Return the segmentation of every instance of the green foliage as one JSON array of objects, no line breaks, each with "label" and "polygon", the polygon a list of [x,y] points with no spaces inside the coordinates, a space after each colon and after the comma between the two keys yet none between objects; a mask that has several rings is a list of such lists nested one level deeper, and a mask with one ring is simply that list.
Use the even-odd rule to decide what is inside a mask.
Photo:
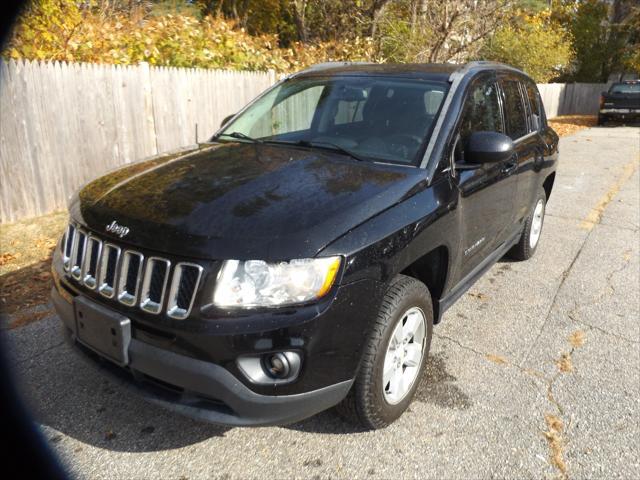
[{"label": "green foliage", "polygon": [[638,20],[639,14],[637,6],[626,15],[621,15],[622,18],[615,18],[616,11],[612,12],[609,5],[597,0],[582,0],[577,7],[571,21],[571,32],[574,39],[574,47],[576,54],[576,69],[573,75],[574,81],[595,81],[606,82],[610,74],[636,68],[636,72],[640,72],[637,59],[640,46],[640,38],[638,38]]},{"label": "green foliage", "polygon": [[114,12],[104,16],[98,8],[81,10],[73,0],[38,0],[26,11],[3,54],[4,57],[33,59],[125,64],[136,64],[143,61],[160,66],[215,68],[260,70],[272,69],[283,72],[292,71],[311,64],[329,60],[364,59],[374,57],[372,43],[358,38],[349,43],[329,42],[311,46],[294,43],[288,49],[279,48],[277,35],[251,35],[231,22],[209,16],[200,19],[189,14],[162,14],[157,11],[151,15]]},{"label": "green foliage", "polygon": [[[40,0],[31,3],[22,19],[18,24],[8,50],[4,55],[15,58],[48,59],[55,57],[65,60],[74,60],[67,55],[69,44],[75,33],[82,24],[82,16],[77,3],[73,0]],[[19,43],[19,49],[14,45]]]},{"label": "green foliage", "polygon": [[556,77],[569,67],[573,57],[572,47],[569,35],[560,25],[550,19],[550,11],[544,11],[534,15],[523,15],[519,18],[517,23],[508,24],[498,29],[482,50],[481,55],[484,59],[497,61],[509,64],[521,69],[529,74],[538,82],[543,83],[548,82]]},{"label": "green foliage", "polygon": [[155,65],[190,67],[293,71],[317,62],[349,60],[408,62],[462,62],[477,58],[497,60],[522,68],[541,82],[559,78],[568,81],[605,81],[610,73],[640,69],[640,5],[634,0],[492,0],[248,0],[32,0],[1,56],[15,58],[129,64],[145,61]]}]

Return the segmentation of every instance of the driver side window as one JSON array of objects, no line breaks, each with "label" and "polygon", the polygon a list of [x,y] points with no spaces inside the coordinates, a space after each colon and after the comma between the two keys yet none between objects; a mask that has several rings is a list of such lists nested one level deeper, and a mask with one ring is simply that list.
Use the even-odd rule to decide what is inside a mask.
[{"label": "driver side window", "polygon": [[464,148],[469,137],[473,132],[482,131],[488,131],[504,133],[504,127],[500,108],[497,84],[494,80],[485,80],[479,82],[472,86],[467,97],[463,108],[462,119],[459,125],[456,145],[454,153],[454,161],[463,161],[464,157]]}]

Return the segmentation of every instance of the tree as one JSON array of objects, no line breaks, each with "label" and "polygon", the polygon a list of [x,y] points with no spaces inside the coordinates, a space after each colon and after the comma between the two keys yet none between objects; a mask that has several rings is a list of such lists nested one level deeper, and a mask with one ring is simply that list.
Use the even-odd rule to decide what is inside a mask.
[{"label": "tree", "polygon": [[551,19],[551,12],[547,10],[535,15],[524,15],[515,22],[506,24],[498,29],[484,46],[481,52],[482,58],[506,63],[521,69],[526,72],[538,82],[546,83],[558,76],[570,66],[573,56],[572,46],[570,37],[560,25]]},{"label": "tree", "polygon": [[639,68],[633,59],[638,57],[637,51],[640,47],[639,31],[640,27],[640,7],[635,0],[615,0],[608,2],[601,0],[583,0],[578,3],[566,2],[570,8],[569,21],[576,56],[574,72],[570,80],[585,82],[606,82],[612,73],[620,73],[629,68]]},{"label": "tree", "polygon": [[483,41],[495,30],[505,17],[505,13],[512,4],[512,0],[452,0],[444,2],[439,0],[399,0],[390,6],[380,33],[379,44],[384,55],[394,61],[440,62],[461,61],[476,57]]}]

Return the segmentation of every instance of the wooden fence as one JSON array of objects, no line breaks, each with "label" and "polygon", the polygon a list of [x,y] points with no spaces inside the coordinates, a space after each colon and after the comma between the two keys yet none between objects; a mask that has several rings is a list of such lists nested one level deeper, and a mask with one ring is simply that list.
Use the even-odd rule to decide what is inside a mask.
[{"label": "wooden fence", "polygon": [[599,99],[601,92],[608,88],[607,84],[590,83],[568,84],[537,84],[545,107],[545,111],[548,117],[552,118],[559,115],[578,114],[597,114],[599,107]]},{"label": "wooden fence", "polygon": [[202,141],[216,131],[225,116],[238,110],[276,81],[275,72],[240,72],[194,69],[154,68],[144,64],[128,66],[0,61],[0,223],[42,214],[65,207],[68,197],[83,183],[111,169],[152,155],[196,143],[196,132]]},{"label": "wooden fence", "polygon": [[[274,72],[247,72],[149,67],[145,64],[130,66],[0,61],[0,224],[65,208],[68,197],[83,183],[111,169],[152,155],[195,143],[196,139],[203,140],[216,131],[225,116],[238,110],[277,80]],[[572,85],[550,84],[540,86],[548,116],[569,113],[593,113],[597,110],[598,94],[604,85]]]}]

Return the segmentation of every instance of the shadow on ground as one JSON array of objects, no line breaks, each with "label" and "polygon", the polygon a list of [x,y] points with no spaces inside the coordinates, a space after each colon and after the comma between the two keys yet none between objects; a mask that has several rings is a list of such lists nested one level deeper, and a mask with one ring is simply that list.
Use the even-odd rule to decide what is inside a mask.
[{"label": "shadow on ground", "polygon": [[50,295],[51,285],[50,260],[48,259],[0,275],[0,310],[5,316],[15,314],[22,315],[24,311],[36,306],[48,303]]},{"label": "shadow on ground", "polygon": [[[32,356],[24,355],[16,365],[16,373],[21,382],[26,403],[31,405],[37,422],[42,425],[46,437],[53,444],[66,441],[65,436],[102,449],[125,452],[150,452],[175,449],[195,444],[213,437],[223,437],[229,428],[202,423],[163,409],[148,402],[121,384],[120,380],[105,376],[89,361],[83,359],[64,342],[57,317],[53,316],[40,322],[12,330],[10,335],[23,352],[34,352]],[[470,399],[456,384],[456,378],[446,371],[446,357],[441,353],[430,357],[416,394],[416,401],[435,405],[442,408],[465,409],[472,405]],[[284,427],[305,433],[335,434],[361,433],[365,430],[348,422],[332,409],[306,420]],[[42,348],[43,336],[47,338],[48,348]]]},{"label": "shadow on ground", "polygon": [[[45,437],[53,444],[63,441],[65,435],[84,443],[105,449],[126,452],[148,452],[174,449],[188,446],[213,437],[225,435],[227,428],[201,423],[168,411],[149,403],[122,386],[118,381],[105,376],[87,361],[80,358],[63,340],[58,317],[52,316],[39,322],[9,331],[9,349],[19,347],[23,354],[21,360],[14,362],[16,378],[26,404],[30,406],[36,422],[43,426]],[[35,352],[28,357],[24,352]],[[49,348],[42,347],[46,341]]]}]

